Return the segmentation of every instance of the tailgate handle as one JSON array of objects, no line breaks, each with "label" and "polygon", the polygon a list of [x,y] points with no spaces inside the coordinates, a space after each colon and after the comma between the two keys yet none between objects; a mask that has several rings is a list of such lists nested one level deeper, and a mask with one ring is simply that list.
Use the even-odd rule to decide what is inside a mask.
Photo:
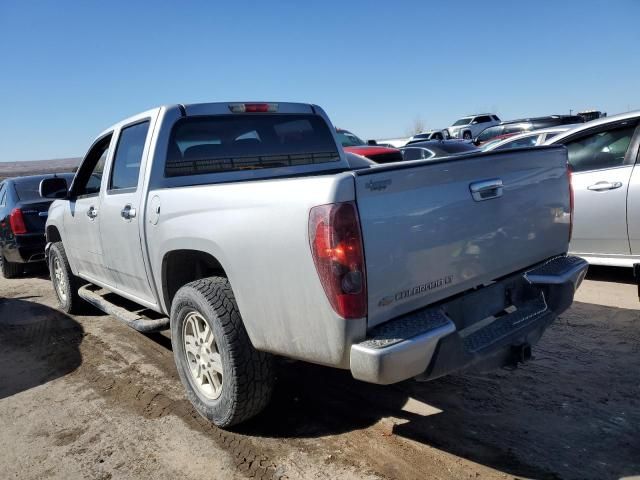
[{"label": "tailgate handle", "polygon": [[503,183],[501,179],[492,179],[471,183],[469,187],[473,198],[476,201],[482,201],[491,199],[501,197],[503,193]]}]

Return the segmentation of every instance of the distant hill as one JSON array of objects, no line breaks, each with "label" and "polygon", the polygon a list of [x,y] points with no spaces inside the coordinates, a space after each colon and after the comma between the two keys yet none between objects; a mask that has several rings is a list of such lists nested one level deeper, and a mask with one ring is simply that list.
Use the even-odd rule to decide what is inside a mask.
[{"label": "distant hill", "polygon": [[79,164],[82,159],[78,158],[66,158],[46,160],[27,161],[15,162],[0,162],[0,180],[11,177],[51,173],[59,173],[72,172]]}]

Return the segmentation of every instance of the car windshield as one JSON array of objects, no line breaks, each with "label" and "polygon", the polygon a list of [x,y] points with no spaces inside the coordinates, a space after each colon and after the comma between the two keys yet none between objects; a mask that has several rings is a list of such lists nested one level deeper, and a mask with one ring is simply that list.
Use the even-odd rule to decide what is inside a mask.
[{"label": "car windshield", "polygon": [[345,147],[360,146],[365,145],[365,142],[351,132],[344,130],[338,130],[337,133],[338,138],[342,146]]},{"label": "car windshield", "polygon": [[463,118],[457,121],[452,125],[455,126],[460,126],[467,125],[470,123],[471,123],[472,118],[470,117],[468,118]]}]

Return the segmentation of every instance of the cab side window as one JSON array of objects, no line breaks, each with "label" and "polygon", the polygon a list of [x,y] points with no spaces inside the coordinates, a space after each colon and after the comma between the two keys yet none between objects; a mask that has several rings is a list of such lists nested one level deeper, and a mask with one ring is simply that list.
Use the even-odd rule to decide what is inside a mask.
[{"label": "cab side window", "polygon": [[101,139],[90,149],[78,171],[72,189],[72,194],[76,196],[95,196],[99,194],[104,169],[109,149],[111,138],[111,134]]},{"label": "cab side window", "polygon": [[569,162],[575,172],[612,168],[625,165],[625,157],[635,130],[635,126],[626,126],[623,127],[593,134],[571,141],[566,144]]},{"label": "cab side window", "polygon": [[122,129],[115,152],[109,185],[109,190],[135,190],[137,186],[143,152],[149,126],[149,122],[145,121]]}]

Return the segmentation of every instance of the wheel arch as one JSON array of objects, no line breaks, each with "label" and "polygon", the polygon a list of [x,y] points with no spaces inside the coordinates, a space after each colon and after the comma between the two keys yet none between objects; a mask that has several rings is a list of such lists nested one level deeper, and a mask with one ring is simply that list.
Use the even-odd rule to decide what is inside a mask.
[{"label": "wheel arch", "polygon": [[58,228],[56,225],[47,225],[45,233],[46,239],[47,242],[51,242],[52,243],[60,241],[62,241],[62,237]]},{"label": "wheel arch", "polygon": [[213,276],[223,277],[228,279],[228,274],[220,261],[213,255],[204,251],[193,249],[178,249],[166,252],[163,257],[161,269],[161,276],[162,298],[167,312],[171,312],[171,305],[177,291],[183,286],[193,281]]}]

